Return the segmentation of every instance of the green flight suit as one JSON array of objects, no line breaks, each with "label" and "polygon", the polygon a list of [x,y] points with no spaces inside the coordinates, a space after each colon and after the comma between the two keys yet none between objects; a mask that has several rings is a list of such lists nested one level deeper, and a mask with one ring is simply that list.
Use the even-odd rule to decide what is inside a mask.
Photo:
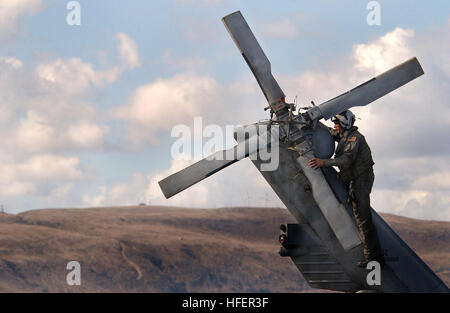
[{"label": "green flight suit", "polygon": [[381,248],[375,226],[373,224],[370,209],[370,195],[374,181],[373,162],[370,149],[363,135],[357,131],[357,127],[353,126],[350,130],[346,130],[342,137],[333,129],[330,130],[335,140],[339,142],[335,152],[335,158],[324,160],[324,167],[337,166],[340,168],[339,177],[347,187],[349,191],[349,199],[352,204],[353,211],[363,242],[364,255],[366,260],[374,260],[382,255]]}]

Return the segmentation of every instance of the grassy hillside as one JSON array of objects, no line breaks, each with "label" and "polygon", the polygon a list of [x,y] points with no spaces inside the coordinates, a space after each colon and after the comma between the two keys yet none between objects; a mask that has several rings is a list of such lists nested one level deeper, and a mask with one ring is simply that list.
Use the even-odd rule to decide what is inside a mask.
[{"label": "grassy hillside", "polygon": [[[280,223],[295,222],[287,210],[274,208],[249,208],[195,209],[160,207],[116,207],[108,208],[35,210],[16,215],[0,214],[0,292],[255,292],[300,292],[311,291],[290,259],[278,256],[279,245],[277,241]],[[450,222],[423,221],[385,214],[384,218],[448,285],[450,281]],[[75,260],[81,264],[81,286],[68,286],[66,282],[67,262]]]}]

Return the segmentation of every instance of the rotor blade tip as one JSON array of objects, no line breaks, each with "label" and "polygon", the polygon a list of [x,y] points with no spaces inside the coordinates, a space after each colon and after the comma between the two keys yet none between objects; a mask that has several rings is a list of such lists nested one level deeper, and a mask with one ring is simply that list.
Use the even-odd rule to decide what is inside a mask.
[{"label": "rotor blade tip", "polygon": [[417,75],[420,76],[424,74],[424,71],[418,59],[416,58],[418,57],[412,57],[412,58],[405,62],[403,63],[407,63],[412,62],[416,63],[417,71]]},{"label": "rotor blade tip", "polygon": [[165,189],[163,185],[164,185],[164,180],[162,180],[158,182],[158,184],[160,187],[160,188],[166,199],[168,199],[174,195],[167,192],[169,191],[165,190]]},{"label": "rotor blade tip", "polygon": [[222,18],[222,22],[223,21],[230,16],[237,14],[243,15],[242,14],[239,10],[237,11],[236,11],[227,15]]}]

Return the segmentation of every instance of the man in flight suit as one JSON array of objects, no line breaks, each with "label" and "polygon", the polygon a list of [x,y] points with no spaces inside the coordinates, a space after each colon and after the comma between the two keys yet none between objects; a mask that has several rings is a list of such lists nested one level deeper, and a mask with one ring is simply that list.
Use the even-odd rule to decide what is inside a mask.
[{"label": "man in flight suit", "polygon": [[335,116],[332,120],[335,124],[335,129],[330,129],[331,134],[338,143],[335,153],[335,159],[323,159],[313,158],[309,163],[311,168],[338,166],[339,170],[339,177],[349,190],[349,200],[351,201],[354,215],[361,235],[363,239],[363,247],[365,260],[357,263],[358,267],[366,267],[368,262],[373,261],[377,261],[383,266],[384,260],[375,226],[373,224],[370,209],[370,195],[374,181],[373,162],[370,149],[363,135],[359,132],[357,127],[353,125],[355,121],[355,115],[349,110]]}]

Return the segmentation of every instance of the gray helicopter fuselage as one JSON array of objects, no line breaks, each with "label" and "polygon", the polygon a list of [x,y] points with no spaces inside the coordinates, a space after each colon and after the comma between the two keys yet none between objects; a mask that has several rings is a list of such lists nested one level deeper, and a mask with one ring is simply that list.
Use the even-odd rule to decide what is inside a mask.
[{"label": "gray helicopter fuselage", "polygon": [[[306,112],[295,115],[295,104],[285,102],[285,95],[272,73],[271,64],[239,10],[222,18],[224,24],[242,56],[248,65],[268,102],[271,116],[269,121],[252,124],[263,126],[243,135],[236,129],[235,138],[238,144],[226,150],[219,151],[165,178],[158,182],[165,197],[169,198],[248,156],[299,224],[280,225],[280,255],[290,257],[312,287],[316,288],[345,291],[371,290],[385,292],[449,292],[448,288],[397,234],[383,220],[372,208],[372,216],[386,260],[386,266],[380,268],[378,263],[369,263],[367,267],[374,266],[373,271],[357,267],[355,263],[363,259],[362,243],[348,198],[348,192],[333,168],[311,169],[308,162],[313,158],[330,158],[334,152],[335,144],[327,127],[320,122],[353,107],[367,105],[424,74],[419,61],[414,57],[338,96],[317,106],[303,108]],[[276,147],[277,166],[265,167],[267,152]]]},{"label": "gray helicopter fuselage", "polygon": [[[361,290],[374,290],[384,292],[448,292],[448,288],[433,272],[382,219],[372,208],[372,214],[386,258],[387,264],[381,271],[381,285],[368,285],[367,276],[369,270],[356,267],[356,261],[363,259],[362,243],[358,233],[351,206],[347,201],[348,197],[347,189],[337,177],[337,172],[333,168],[311,169],[306,162],[313,157],[330,158],[334,151],[334,142],[328,128],[319,122],[314,129],[300,130],[297,136],[304,138],[296,149],[280,141],[278,167],[272,171],[261,171],[262,159],[256,158],[251,160],[299,224],[289,226],[287,235],[288,241],[295,243],[293,248],[281,248],[280,254],[291,257],[310,285],[315,288],[327,289],[351,292]],[[313,192],[319,193],[315,198]],[[318,203],[318,198],[323,203]]]}]

